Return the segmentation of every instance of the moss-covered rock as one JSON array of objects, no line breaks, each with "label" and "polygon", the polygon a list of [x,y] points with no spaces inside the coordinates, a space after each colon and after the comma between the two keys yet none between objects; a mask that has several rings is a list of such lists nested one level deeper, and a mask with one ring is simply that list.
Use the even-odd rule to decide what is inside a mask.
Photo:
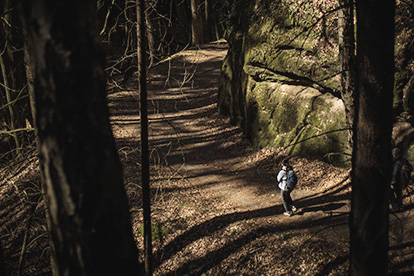
[{"label": "moss-covered rock", "polygon": [[[307,5],[305,1],[293,2],[289,0],[277,1],[259,1],[253,5],[243,0],[238,3],[244,10],[234,11],[239,17],[247,19],[241,26],[232,25],[227,37],[230,47],[228,54],[223,63],[219,92],[219,109],[222,114],[229,115],[232,123],[241,126],[252,143],[258,147],[272,146],[277,147],[281,146],[289,148],[291,154],[326,160],[328,155],[337,152],[342,153],[348,149],[345,131],[336,131],[345,128],[344,110],[339,100],[331,95],[339,93],[337,45],[321,48],[322,44],[326,45],[335,40],[335,32],[324,22],[309,13],[310,7],[301,6],[296,9],[291,5]],[[301,12],[306,20],[298,21],[296,16]],[[345,159],[341,157],[331,160],[338,164]],[[318,8],[328,10],[328,6]]]},{"label": "moss-covered rock", "polygon": [[[340,97],[341,93],[337,17],[337,1],[282,0],[278,1],[264,0],[240,0],[235,2],[234,11],[230,14],[229,27],[226,38],[230,46],[229,53],[224,61],[219,90],[219,108],[221,113],[229,115],[232,123],[242,127],[247,137],[258,147],[270,146],[287,148],[291,154],[312,158],[327,160],[342,165],[350,151],[348,141],[348,133],[345,129],[345,116]],[[404,19],[405,4],[400,2],[398,6],[396,61],[397,69],[394,106],[397,114],[403,111],[413,113],[414,108],[413,45],[412,23],[406,14]]]},{"label": "moss-covered rock", "polygon": [[275,82],[261,82],[255,84],[253,89],[249,91],[247,97],[249,105],[258,107],[249,110],[248,117],[249,124],[245,129],[253,144],[258,147],[272,146],[277,147],[286,147],[292,155],[298,155],[310,158],[329,161],[338,165],[345,165],[348,160],[348,153],[347,132],[345,124],[345,113],[342,101],[328,93],[324,94],[313,88],[303,86],[282,84]]}]

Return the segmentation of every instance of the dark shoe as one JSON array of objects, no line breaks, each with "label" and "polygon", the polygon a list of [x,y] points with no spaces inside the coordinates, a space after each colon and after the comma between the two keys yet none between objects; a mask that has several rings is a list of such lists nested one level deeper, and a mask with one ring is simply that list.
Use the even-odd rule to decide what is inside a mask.
[{"label": "dark shoe", "polygon": [[389,212],[393,213],[397,213],[398,212],[398,208],[393,208],[389,210],[391,211]]},{"label": "dark shoe", "polygon": [[404,208],[402,207],[394,207],[389,211],[392,213],[396,213],[404,211]]}]

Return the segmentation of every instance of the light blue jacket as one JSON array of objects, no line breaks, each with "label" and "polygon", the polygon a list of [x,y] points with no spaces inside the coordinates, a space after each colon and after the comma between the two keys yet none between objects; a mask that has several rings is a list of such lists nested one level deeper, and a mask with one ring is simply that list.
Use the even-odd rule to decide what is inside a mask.
[{"label": "light blue jacket", "polygon": [[282,169],[283,170],[280,170],[277,176],[277,180],[279,183],[278,185],[280,189],[284,191],[288,191],[287,187],[287,172],[284,166]]}]

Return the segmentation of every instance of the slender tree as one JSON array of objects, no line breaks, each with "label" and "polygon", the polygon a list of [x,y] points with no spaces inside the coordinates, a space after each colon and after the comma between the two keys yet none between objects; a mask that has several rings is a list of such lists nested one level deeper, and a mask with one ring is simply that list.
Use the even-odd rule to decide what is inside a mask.
[{"label": "slender tree", "polygon": [[145,16],[145,0],[139,0],[137,3],[137,29],[138,45],[137,49],[138,63],[138,77],[139,83],[140,105],[141,135],[141,159],[142,181],[143,212],[144,222],[144,236],[145,276],[152,276],[152,242],[151,223],[150,188],[149,154],[148,143],[148,126],[147,103],[146,73],[147,69],[146,64],[146,39]]},{"label": "slender tree", "polygon": [[350,222],[350,276],[374,276],[387,275],[388,263],[388,237],[389,221],[388,200],[391,166],[391,152],[392,108],[394,65],[394,24],[395,0],[356,0],[357,20],[357,66],[356,95],[352,176],[352,202]]},{"label": "slender tree", "polygon": [[192,19],[191,23],[192,31],[192,44],[195,45],[199,45],[203,44],[204,40],[203,22],[203,18],[200,5],[200,0],[191,0],[191,9]]},{"label": "slender tree", "polygon": [[354,97],[353,93],[355,88],[355,43],[354,20],[354,0],[339,0],[339,4],[342,8],[338,10],[339,39],[339,47],[340,51],[339,56],[341,68],[341,87],[342,85],[341,96],[345,107],[347,127],[350,129],[349,134],[349,141],[352,146],[352,128],[354,120]]},{"label": "slender tree", "polygon": [[212,17],[213,15],[211,5],[211,1],[209,0],[205,0],[204,3],[205,18],[206,30],[205,36],[207,41],[212,41],[214,36],[213,37],[213,33],[214,27]]},{"label": "slender tree", "polygon": [[148,43],[149,57],[149,67],[150,67],[154,64],[157,53],[156,46],[156,42],[154,34],[154,28],[151,19],[151,13],[150,9],[145,9],[145,17],[146,35]]},{"label": "slender tree", "polygon": [[104,71],[104,55],[99,40],[97,25],[95,19],[96,1],[68,1],[24,0],[22,4],[22,14],[26,28],[27,48],[32,76],[40,163],[47,207],[47,211],[51,225],[51,234],[59,275],[140,275],[137,250],[132,233],[127,199],[123,186],[122,168],[116,151],[109,121],[109,113],[106,101],[106,81]]},{"label": "slender tree", "polygon": [[6,275],[6,271],[5,267],[4,256],[3,248],[1,242],[0,243],[0,275]]},{"label": "slender tree", "polygon": [[186,0],[175,0],[177,15],[178,19],[180,22],[189,33],[190,31],[190,24],[188,21],[186,10]]}]

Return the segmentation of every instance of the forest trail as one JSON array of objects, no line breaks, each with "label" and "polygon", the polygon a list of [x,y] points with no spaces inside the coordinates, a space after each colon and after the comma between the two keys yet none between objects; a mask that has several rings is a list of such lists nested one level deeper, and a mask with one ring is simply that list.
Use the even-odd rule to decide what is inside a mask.
[{"label": "forest trail", "polygon": [[[294,157],[291,161],[300,179],[298,186],[292,195],[299,212],[291,217],[284,217],[280,194],[275,179],[281,160],[288,155],[281,149],[255,149],[246,140],[238,127],[230,124],[229,119],[218,114],[217,101],[218,83],[222,62],[228,50],[225,40],[203,45],[200,49],[183,51],[155,66],[148,72],[149,123],[151,162],[152,222],[166,231],[154,242],[155,275],[345,275],[348,268],[348,215],[350,208],[349,171],[323,163]],[[116,90],[108,95],[113,127],[125,173],[126,188],[130,200],[134,231],[138,243],[142,248],[142,239],[138,229],[142,223],[140,198],[139,153],[139,126],[137,83],[131,79],[123,90]]]}]

